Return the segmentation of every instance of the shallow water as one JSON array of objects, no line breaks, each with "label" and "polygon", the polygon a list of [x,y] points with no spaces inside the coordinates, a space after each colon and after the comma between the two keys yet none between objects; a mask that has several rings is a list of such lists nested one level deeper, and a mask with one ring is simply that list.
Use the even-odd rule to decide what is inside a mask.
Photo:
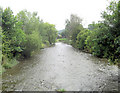
[{"label": "shallow water", "polygon": [[3,74],[2,79],[3,77],[3,82],[2,89],[5,91],[54,91],[59,89],[63,89],[67,91],[118,91],[118,67],[114,65],[110,66],[107,62],[106,60],[97,58],[95,57],[90,54],[79,51],[75,49],[71,46],[63,43],[56,43],[55,46],[43,49],[33,57],[32,57],[21,62],[17,65]]}]

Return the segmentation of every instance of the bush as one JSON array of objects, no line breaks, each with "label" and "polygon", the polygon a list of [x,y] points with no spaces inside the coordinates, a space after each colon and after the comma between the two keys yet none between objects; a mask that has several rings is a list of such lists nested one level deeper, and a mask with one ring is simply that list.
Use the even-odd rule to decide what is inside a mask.
[{"label": "bush", "polygon": [[26,36],[26,42],[24,44],[25,49],[22,51],[22,55],[25,57],[30,57],[32,52],[40,49],[41,47],[42,49],[42,40],[38,33],[37,32],[33,32],[33,33]]},{"label": "bush", "polygon": [[17,63],[18,65],[18,61],[15,59],[17,58],[9,59],[6,57],[4,57],[3,64],[2,65],[3,69],[6,68],[4,69],[8,69],[16,65]]},{"label": "bush", "polygon": [[76,44],[77,42],[77,48],[81,50],[85,49],[86,47],[85,41],[87,37],[90,33],[91,32],[87,29],[80,31],[78,35],[77,34],[77,39]]}]

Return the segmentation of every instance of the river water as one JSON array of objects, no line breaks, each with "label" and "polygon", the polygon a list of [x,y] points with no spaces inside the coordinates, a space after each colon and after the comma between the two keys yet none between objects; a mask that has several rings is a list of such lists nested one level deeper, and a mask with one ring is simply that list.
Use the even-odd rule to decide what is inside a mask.
[{"label": "river water", "polygon": [[38,53],[34,56],[29,59],[22,61],[17,65],[11,69],[6,71],[6,73],[4,73],[2,77],[3,81],[2,87],[3,91],[53,91],[61,89],[63,89],[67,91],[118,91],[118,67],[114,65],[109,65],[105,59],[101,59],[93,56],[90,54],[79,51],[75,49],[70,45],[65,44],[60,42],[55,44],[55,46],[43,49]]}]

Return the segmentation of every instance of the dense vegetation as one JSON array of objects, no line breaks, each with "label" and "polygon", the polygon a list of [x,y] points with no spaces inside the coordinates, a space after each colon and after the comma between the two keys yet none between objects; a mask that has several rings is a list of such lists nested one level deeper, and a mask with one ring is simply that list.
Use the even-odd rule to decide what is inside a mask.
[{"label": "dense vegetation", "polygon": [[2,55],[1,53],[2,61],[1,63],[4,70],[5,67],[5,69],[9,68],[13,66],[18,62],[17,60],[21,58],[26,58],[31,56],[35,51],[40,50],[40,49],[46,47],[44,46],[49,46],[55,43],[56,41],[57,34],[57,30],[55,29],[55,25],[47,23],[45,23],[38,17],[36,12],[31,13],[26,10],[21,11],[15,16],[14,16],[12,11],[10,8],[6,8],[4,11],[1,7],[0,10],[0,23],[3,23],[1,24],[0,25],[0,33],[2,32],[2,34],[0,34],[0,38],[0,42],[2,42],[0,45],[0,50],[2,46]]},{"label": "dense vegetation", "polygon": [[103,21],[99,21],[98,23],[93,22],[93,23],[88,25],[88,28],[83,28],[82,24],[82,20],[76,15],[73,15],[73,13],[70,17],[70,21],[68,18],[66,21],[66,25],[65,30],[61,35],[66,37],[70,42],[71,39],[71,42],[72,46],[81,50],[87,51],[87,52],[91,53],[96,56],[105,58],[109,59],[109,61],[113,63],[117,63],[120,62],[120,2],[112,1],[110,4],[102,14]]},{"label": "dense vegetation", "polygon": [[[20,11],[17,15],[13,15],[12,9],[8,8],[4,9],[0,8],[0,57],[1,63],[0,72],[2,68],[4,70],[3,71],[8,68],[10,68],[18,63],[17,59],[18,60],[22,58],[27,58],[37,51],[47,46],[50,46],[56,42],[57,34],[57,30],[55,29],[55,25],[47,23],[44,23],[38,16],[36,12],[31,13],[26,10],[24,10]],[[70,44],[74,47],[84,51],[86,51],[96,56],[109,59],[110,62],[115,63],[119,63],[120,61],[120,1],[116,2],[117,1],[112,1],[108,7],[106,9],[101,15],[102,19],[104,20],[98,22],[98,23],[93,22],[93,23],[88,25],[88,28],[84,28],[82,24],[82,19],[76,15],[72,14],[69,19],[66,20],[66,25],[64,30],[61,30],[58,37],[60,39],[57,41],[63,41]]]}]

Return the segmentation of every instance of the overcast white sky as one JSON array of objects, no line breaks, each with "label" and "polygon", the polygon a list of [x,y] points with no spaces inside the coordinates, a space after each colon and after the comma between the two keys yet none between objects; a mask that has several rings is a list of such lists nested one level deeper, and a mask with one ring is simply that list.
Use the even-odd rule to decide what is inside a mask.
[{"label": "overcast white sky", "polygon": [[20,11],[24,9],[26,9],[31,12],[36,11],[40,17],[44,22],[48,22],[56,25],[56,29],[59,30],[64,29],[65,27],[65,20],[69,18],[71,14],[76,14],[83,19],[83,23],[84,27],[87,27],[88,24],[92,23],[92,21],[98,22],[96,21],[101,20],[100,15],[101,17],[101,12],[105,10],[107,5],[108,5],[108,1],[106,0],[0,0],[0,6],[3,8],[10,7],[14,13],[15,14],[16,14]]}]

